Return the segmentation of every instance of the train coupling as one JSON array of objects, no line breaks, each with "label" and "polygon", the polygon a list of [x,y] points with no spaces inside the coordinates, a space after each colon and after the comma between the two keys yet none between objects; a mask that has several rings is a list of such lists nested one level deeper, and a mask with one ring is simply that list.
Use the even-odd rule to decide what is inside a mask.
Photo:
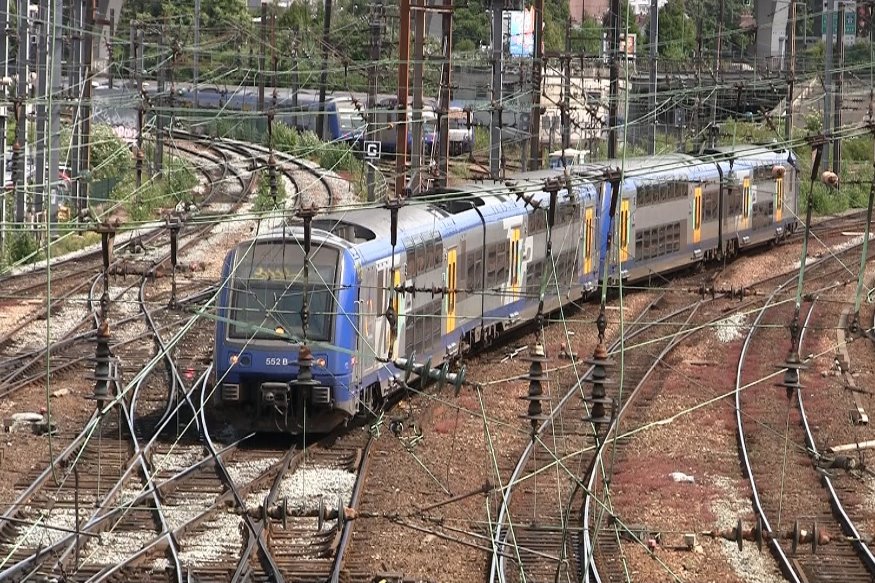
[{"label": "train coupling", "polygon": [[260,394],[262,402],[270,406],[284,407],[288,405],[291,388],[288,383],[276,382],[265,382],[260,385]]}]

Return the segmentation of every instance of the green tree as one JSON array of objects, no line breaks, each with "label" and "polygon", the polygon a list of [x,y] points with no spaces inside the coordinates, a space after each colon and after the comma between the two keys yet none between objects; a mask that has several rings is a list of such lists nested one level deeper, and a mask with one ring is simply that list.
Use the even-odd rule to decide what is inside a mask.
[{"label": "green tree", "polygon": [[566,26],[570,16],[568,2],[560,0],[546,0],[544,4],[544,47],[546,51],[559,51],[564,52],[565,48]]},{"label": "green tree", "polygon": [[685,10],[685,0],[670,0],[659,10],[658,37],[658,51],[660,56],[674,60],[679,60],[690,57],[696,48],[696,23],[687,14]]},{"label": "green tree", "polygon": [[571,47],[572,53],[582,53],[588,57],[598,57],[601,51],[602,37],[604,29],[598,20],[586,18],[577,29],[572,30],[572,36]]},{"label": "green tree", "polygon": [[481,42],[488,44],[491,38],[490,25],[490,17],[487,4],[482,0],[471,0],[466,4],[456,8],[453,15],[453,47],[478,47]]}]

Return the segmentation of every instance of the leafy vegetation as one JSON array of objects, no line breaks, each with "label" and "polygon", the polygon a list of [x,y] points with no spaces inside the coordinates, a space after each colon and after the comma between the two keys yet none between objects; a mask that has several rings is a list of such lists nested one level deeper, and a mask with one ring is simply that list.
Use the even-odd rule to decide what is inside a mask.
[{"label": "leafy vegetation", "polygon": [[266,170],[259,175],[257,189],[253,207],[256,212],[268,211],[278,209],[283,209],[287,195],[284,182],[278,175],[277,182],[276,197],[272,196],[270,186],[269,175]]},{"label": "leafy vegetation", "polygon": [[141,188],[136,188],[136,175],[135,171],[129,171],[121,181],[116,185],[111,194],[111,199],[121,202],[131,219],[137,221],[144,221],[154,219],[156,210],[160,208],[171,208],[183,201],[191,201],[191,191],[197,183],[194,172],[188,162],[180,158],[165,156],[164,170],[162,174],[151,179],[145,174]]}]

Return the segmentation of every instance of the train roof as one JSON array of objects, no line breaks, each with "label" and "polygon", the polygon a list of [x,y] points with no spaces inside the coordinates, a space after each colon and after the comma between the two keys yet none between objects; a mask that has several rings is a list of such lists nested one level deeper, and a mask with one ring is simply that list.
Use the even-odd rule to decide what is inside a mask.
[{"label": "train roof", "polygon": [[[389,239],[391,235],[391,228],[388,211],[381,207],[336,211],[317,215],[312,222],[313,228],[331,233],[353,244],[361,243],[375,239]],[[425,225],[430,225],[447,217],[448,213],[433,205],[411,203],[398,208],[398,234],[421,231]],[[299,227],[300,223],[296,222],[289,226]]]}]

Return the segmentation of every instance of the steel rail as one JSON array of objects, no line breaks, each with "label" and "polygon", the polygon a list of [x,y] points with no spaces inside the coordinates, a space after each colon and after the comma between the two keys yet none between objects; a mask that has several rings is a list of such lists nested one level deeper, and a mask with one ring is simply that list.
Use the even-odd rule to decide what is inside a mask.
[{"label": "steel rail", "polygon": [[[505,539],[512,534],[510,525],[507,533],[502,534],[504,523],[508,521],[509,508],[513,486],[517,481],[522,473],[527,462],[533,451],[538,438],[550,428],[558,412],[562,410],[567,402],[581,389],[582,380],[578,380],[566,393],[552,410],[548,418],[540,425],[532,439],[526,445],[509,479],[508,486],[504,492],[492,539],[493,550],[490,568],[489,583],[493,583],[497,580],[502,583],[506,582],[505,573],[505,560],[504,547],[509,544]],[[640,326],[645,314],[663,298],[663,294],[648,304],[631,326]],[[640,328],[628,331],[627,341],[647,329],[646,325]],[[609,346],[609,352],[615,349],[620,345],[620,340],[616,340]],[[579,378],[584,379],[592,372],[592,366]]]},{"label": "steel rail", "polygon": [[256,536],[257,544],[262,557],[274,579],[275,583],[285,583],[280,569],[271,553],[263,532],[259,531],[251,518],[246,512],[246,504],[224,463],[218,455],[210,434],[206,416],[206,404],[205,399],[206,391],[202,389],[201,393],[199,413],[202,418],[202,426],[201,436],[204,444],[215,461],[217,469],[220,473],[221,478],[226,482],[233,496],[235,505],[240,509],[243,522],[251,536]]}]

